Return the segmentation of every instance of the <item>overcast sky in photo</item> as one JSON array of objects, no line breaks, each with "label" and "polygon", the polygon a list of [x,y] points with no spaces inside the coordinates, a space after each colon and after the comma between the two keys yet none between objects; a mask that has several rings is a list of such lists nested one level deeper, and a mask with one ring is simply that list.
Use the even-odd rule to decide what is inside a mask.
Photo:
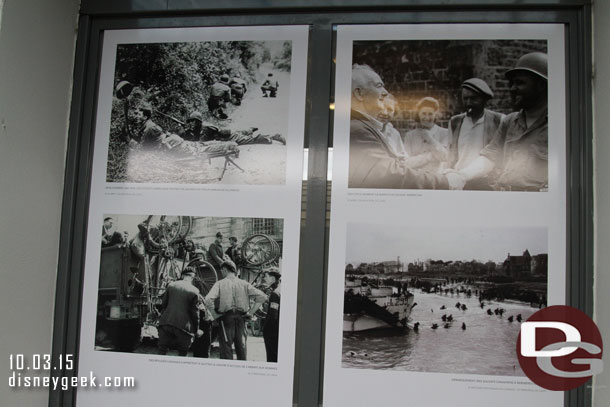
[{"label": "overcast sky in photo", "polygon": [[469,261],[473,259],[484,262],[490,260],[498,263],[506,259],[508,252],[512,255],[521,255],[527,249],[533,255],[548,252],[548,237],[547,228],[540,227],[522,228],[441,228],[435,227],[415,228],[393,225],[350,223],[347,230],[346,262],[355,265],[363,262],[367,263],[394,260],[399,256],[401,262],[408,263],[418,260]]}]

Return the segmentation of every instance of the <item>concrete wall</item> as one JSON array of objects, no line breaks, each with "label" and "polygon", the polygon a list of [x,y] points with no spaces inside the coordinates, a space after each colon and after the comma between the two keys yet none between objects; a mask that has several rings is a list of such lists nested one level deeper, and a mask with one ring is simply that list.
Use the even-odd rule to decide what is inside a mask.
[{"label": "concrete wall", "polygon": [[8,358],[10,354],[21,353],[27,355],[50,352],[59,236],[59,230],[72,75],[79,0],[6,0],[3,5],[0,38],[0,274],[0,357],[4,368],[0,373],[0,404],[4,406],[43,406],[48,404],[48,390],[42,389],[33,391],[28,389],[13,390],[8,387]]},{"label": "concrete wall", "polygon": [[595,173],[595,258],[595,320],[599,327],[606,346],[604,358],[605,371],[596,377],[594,391],[594,407],[605,407],[610,405],[610,360],[608,349],[610,341],[610,297],[608,293],[610,289],[610,253],[607,248],[610,240],[610,192],[608,178],[610,174],[610,139],[607,134],[610,127],[610,50],[608,46],[608,40],[610,36],[610,27],[608,23],[610,16],[610,1],[602,0],[594,3],[593,15],[594,33],[593,31],[595,76],[593,85],[594,89],[594,151]]},{"label": "concrete wall", "polygon": [[428,96],[436,98],[440,104],[440,114],[436,122],[443,127],[448,127],[448,121],[453,115],[462,113],[464,109],[461,102],[461,85],[464,79],[475,77],[485,80],[494,92],[494,97],[488,102],[487,107],[492,110],[507,114],[514,110],[510,98],[508,81],[505,76],[505,72],[514,66],[517,60],[526,53],[537,51],[547,53],[547,42],[539,40],[451,40],[407,41],[355,41],[353,57],[355,63],[370,65],[383,79],[387,89],[399,101],[394,125],[404,132],[415,126],[416,104],[422,98]]}]

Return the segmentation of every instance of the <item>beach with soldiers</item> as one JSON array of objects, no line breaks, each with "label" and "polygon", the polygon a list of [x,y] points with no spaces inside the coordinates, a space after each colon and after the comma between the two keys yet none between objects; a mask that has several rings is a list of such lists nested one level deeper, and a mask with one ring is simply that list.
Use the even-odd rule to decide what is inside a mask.
[{"label": "beach with soldiers", "polygon": [[[549,273],[553,272],[548,263],[548,229],[539,227],[410,227],[406,233],[404,225],[353,223],[348,225],[345,271],[344,322],[342,349],[342,366],[349,368],[402,371],[512,376],[524,376],[514,349],[522,323],[538,310],[547,306]],[[355,310],[353,300],[375,299],[383,289],[389,294],[382,305],[388,308],[406,293],[413,298],[406,324],[388,324],[389,319],[384,317],[385,324],[362,324],[360,330],[346,330],[346,321],[353,320],[355,311],[361,311],[360,318],[379,319],[383,316],[378,307],[367,305]]]}]

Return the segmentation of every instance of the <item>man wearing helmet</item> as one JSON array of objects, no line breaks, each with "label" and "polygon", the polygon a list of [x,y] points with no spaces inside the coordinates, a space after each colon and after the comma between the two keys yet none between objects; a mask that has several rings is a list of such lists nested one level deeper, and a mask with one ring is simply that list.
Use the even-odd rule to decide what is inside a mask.
[{"label": "man wearing helmet", "polygon": [[[511,98],[516,112],[511,113],[502,120],[492,141],[481,151],[480,156],[469,165],[457,172],[465,182],[483,177],[490,173],[494,168],[499,169],[499,175],[495,182],[494,189],[499,190],[526,191],[539,191],[548,189],[548,130],[547,55],[538,51],[521,56],[514,68],[506,72],[510,85]],[[462,189],[461,185],[454,189]]]},{"label": "man wearing helmet", "polygon": [[274,79],[273,74],[274,73],[269,73],[267,78],[261,87],[261,90],[263,94],[263,97],[272,97],[272,98],[276,97],[277,91],[279,87],[279,83]]},{"label": "man wearing helmet", "polygon": [[[246,281],[237,277],[237,271],[235,263],[226,258],[221,266],[223,274],[226,273],[226,277],[215,283],[205,298],[204,302],[209,309],[221,314],[220,320],[219,343],[221,359],[233,359],[233,344],[235,349],[238,360],[246,360],[245,331],[245,319],[250,319],[267,299],[265,294]],[[254,301],[254,305],[250,305],[251,296]]]},{"label": "man wearing helmet", "polygon": [[252,127],[247,129],[241,130],[222,129],[214,125],[204,124],[202,131],[202,140],[208,141],[213,140],[230,142],[234,142],[238,145],[261,144],[271,144],[276,141],[286,146],[286,140],[281,134],[277,133],[273,134],[273,135],[261,133],[257,128]]},{"label": "man wearing helmet", "polygon": [[220,77],[220,81],[212,85],[209,96],[207,105],[209,110],[212,115],[220,119],[225,119],[228,117],[223,110],[226,106],[226,102],[230,100],[231,90],[229,86],[230,80],[228,74],[224,74]]},{"label": "man wearing helmet", "polygon": [[203,118],[201,113],[197,111],[193,111],[189,116],[186,121],[186,125],[183,131],[178,134],[185,140],[190,141],[200,141],[201,137],[202,129]]},{"label": "man wearing helmet", "polygon": [[236,143],[231,141],[212,143],[200,143],[201,123],[201,114],[198,112],[191,113],[188,120],[187,128],[178,135],[164,132],[160,126],[153,122],[151,117],[153,110],[150,104],[142,103],[136,112],[136,120],[141,123],[138,133],[129,143],[134,147],[140,146],[145,149],[150,149],[175,152],[192,155],[203,155],[207,153],[230,153],[238,151]]},{"label": "man wearing helmet", "polygon": [[236,105],[240,105],[243,97],[247,90],[246,83],[244,79],[242,79],[240,74],[236,73],[233,78],[231,78],[229,85],[231,89],[231,99],[232,103]]},{"label": "man wearing helmet", "polygon": [[258,128],[252,127],[242,130],[234,130],[227,128],[222,128],[214,124],[207,122],[203,122],[201,112],[194,111],[190,115],[186,122],[186,128],[180,133],[180,137],[190,141],[198,141],[202,142],[215,141],[233,142],[238,145],[257,144],[271,144],[276,141],[284,145],[286,144],[285,138],[279,133],[271,135],[261,133]]}]

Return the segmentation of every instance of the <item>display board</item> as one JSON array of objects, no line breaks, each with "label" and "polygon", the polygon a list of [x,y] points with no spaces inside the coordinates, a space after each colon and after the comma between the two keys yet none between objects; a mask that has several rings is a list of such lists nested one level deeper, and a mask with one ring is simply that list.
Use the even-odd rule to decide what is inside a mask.
[{"label": "display board", "polygon": [[[510,405],[589,405],[590,386],[566,393],[542,392],[521,373],[513,346],[520,322],[540,306],[566,303],[590,313],[592,309],[592,224],[589,8],[588,1],[498,2],[429,1],[424,5],[387,0],[373,5],[358,1],[233,2],[208,4],[190,1],[104,2],[89,0],[81,6],[62,223],[53,347],[54,357],[73,355],[77,369],[57,369],[52,376],[135,376],[136,388],[52,390],[50,404],[63,406],[192,403],[314,406],[408,404]],[[486,142],[493,124],[519,110],[506,74],[531,51],[547,55],[546,92],[533,92],[548,105],[546,126],[530,122],[538,136],[507,168],[502,148],[490,149],[481,168],[464,164],[482,154],[462,136],[471,132],[478,143]],[[255,318],[244,318],[229,359],[221,359],[221,344],[230,328],[218,321],[220,282],[228,271],[213,260],[218,247],[235,261],[241,280],[264,292],[250,291],[249,309]],[[188,351],[158,340],[166,294],[184,275],[198,291],[199,320]],[[362,80],[377,75],[373,93],[358,85],[359,107],[353,104],[354,63]],[[278,308],[277,342],[266,342],[264,315]],[[483,95],[488,90],[472,77],[483,81],[493,96],[486,98],[484,119],[472,113],[481,107],[466,90]],[[378,132],[387,137],[382,149],[365,136]],[[387,151],[399,158],[396,167],[388,166]],[[271,288],[279,271],[282,289]],[[380,322],[379,330],[360,330]],[[357,318],[371,311],[375,318]],[[402,328],[385,330],[383,324]]]},{"label": "display board", "polygon": [[563,26],[540,24],[498,24],[413,25],[339,26],[337,32],[336,79],[332,193],[325,353],[324,406],[396,404],[408,399],[410,404],[440,405],[467,399],[469,405],[556,405],[562,403],[563,393],[543,391],[531,382],[520,369],[515,350],[520,323],[541,307],[566,303],[566,194],[565,63]]},{"label": "display board", "polygon": [[[79,391],[75,405],[167,405],[182,399],[227,405],[245,404],[262,406],[268,404],[267,387],[276,386],[275,398],[284,406],[292,401],[304,121],[307,45],[307,26],[118,30],[105,32],[100,74],[84,277],[78,370],[102,376],[120,375],[136,377],[136,390],[108,393]],[[181,389],[179,393],[159,389]]]}]

